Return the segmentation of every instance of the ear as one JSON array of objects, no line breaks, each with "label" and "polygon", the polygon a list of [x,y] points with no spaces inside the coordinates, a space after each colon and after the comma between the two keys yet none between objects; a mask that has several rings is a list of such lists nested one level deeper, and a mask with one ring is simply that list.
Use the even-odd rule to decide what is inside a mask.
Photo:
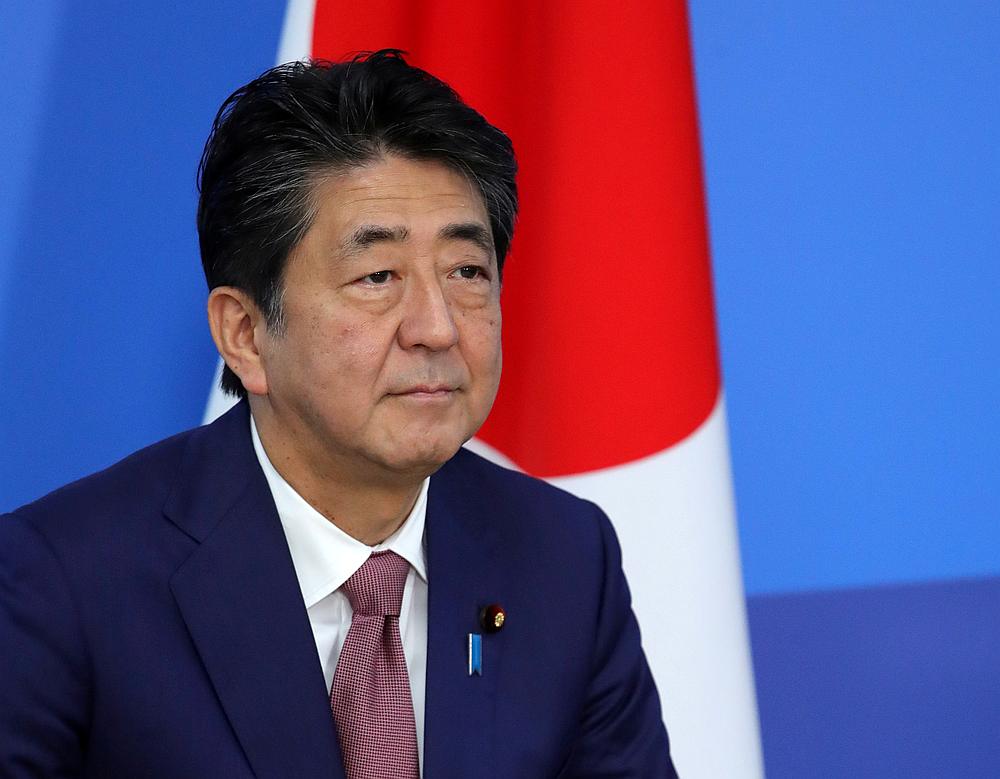
[{"label": "ear", "polygon": [[257,327],[266,327],[262,313],[250,297],[243,291],[233,287],[221,286],[211,290],[207,304],[208,319],[212,337],[220,354],[228,367],[240,378],[248,393],[265,396],[268,392],[266,375],[255,335]]}]

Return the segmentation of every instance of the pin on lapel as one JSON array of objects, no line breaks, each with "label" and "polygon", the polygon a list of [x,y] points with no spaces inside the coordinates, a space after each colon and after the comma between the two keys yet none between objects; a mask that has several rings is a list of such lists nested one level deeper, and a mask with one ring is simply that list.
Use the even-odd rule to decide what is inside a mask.
[{"label": "pin on lapel", "polygon": [[[479,609],[479,624],[485,633],[495,633],[501,630],[506,620],[506,612],[500,604],[494,603]],[[482,634],[469,633],[468,638],[468,675],[482,675]]]},{"label": "pin on lapel", "polygon": [[486,633],[495,633],[501,630],[506,620],[506,613],[502,605],[495,603],[484,607],[480,610],[479,619],[480,625]]},{"label": "pin on lapel", "polygon": [[468,675],[482,675],[482,635],[470,633],[468,636]]}]

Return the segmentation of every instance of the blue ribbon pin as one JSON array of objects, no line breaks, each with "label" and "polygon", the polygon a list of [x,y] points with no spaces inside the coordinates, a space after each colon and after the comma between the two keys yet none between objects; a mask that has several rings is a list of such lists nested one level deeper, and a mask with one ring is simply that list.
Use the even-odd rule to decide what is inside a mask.
[{"label": "blue ribbon pin", "polygon": [[468,675],[482,675],[482,635],[470,633],[468,636]]}]

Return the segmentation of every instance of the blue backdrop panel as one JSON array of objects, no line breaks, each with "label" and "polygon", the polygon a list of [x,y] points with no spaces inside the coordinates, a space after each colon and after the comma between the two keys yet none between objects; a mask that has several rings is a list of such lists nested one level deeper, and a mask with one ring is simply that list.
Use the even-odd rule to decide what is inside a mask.
[{"label": "blue backdrop panel", "polygon": [[20,61],[5,73],[26,73],[25,79],[5,78],[4,93],[16,96],[17,115],[3,115],[10,132],[0,151],[14,160],[18,193],[0,202],[0,270],[0,374],[3,390],[0,437],[0,508],[8,509],[107,464],[138,447],[200,422],[216,358],[204,321],[204,290],[194,225],[196,165],[214,113],[227,93],[274,62],[284,8],[281,0],[253,4],[233,2],[144,3],[125,12],[109,3],[20,4],[17,13],[4,14],[4,42]]},{"label": "blue backdrop panel", "polygon": [[691,9],[723,360],[746,583],[751,593],[1000,573],[1000,458],[996,451],[1000,398],[1000,142],[1000,5],[995,2],[733,2],[694,0]]},{"label": "blue backdrop panel", "polygon": [[772,779],[814,777],[829,779],[883,779],[887,777],[992,779],[1000,774],[1000,695],[997,688],[997,670],[1000,666],[1000,624],[995,615],[1000,596],[1000,578],[816,593],[756,596],[748,602],[767,774]]}]

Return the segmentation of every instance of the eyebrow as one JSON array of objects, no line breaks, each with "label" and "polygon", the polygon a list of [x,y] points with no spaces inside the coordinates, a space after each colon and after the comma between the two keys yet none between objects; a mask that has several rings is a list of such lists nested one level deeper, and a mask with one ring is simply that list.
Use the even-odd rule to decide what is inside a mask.
[{"label": "eyebrow", "polygon": [[[389,226],[373,224],[365,224],[357,227],[343,243],[343,256],[350,257],[380,243],[402,243],[411,235],[409,229],[404,226]],[[463,222],[444,225],[438,232],[438,238],[448,240],[460,240],[470,242],[488,254],[492,254],[494,250],[492,239],[489,229],[480,222]]]},{"label": "eyebrow", "polygon": [[348,256],[356,254],[374,245],[385,242],[392,242],[399,243],[405,241],[409,235],[408,228],[401,226],[391,227],[380,225],[367,224],[358,226],[343,244],[344,254]]},{"label": "eyebrow", "polygon": [[439,237],[444,239],[463,240],[472,243],[489,255],[493,255],[494,247],[489,229],[479,222],[465,222],[463,223],[454,223],[446,225],[439,230]]}]

